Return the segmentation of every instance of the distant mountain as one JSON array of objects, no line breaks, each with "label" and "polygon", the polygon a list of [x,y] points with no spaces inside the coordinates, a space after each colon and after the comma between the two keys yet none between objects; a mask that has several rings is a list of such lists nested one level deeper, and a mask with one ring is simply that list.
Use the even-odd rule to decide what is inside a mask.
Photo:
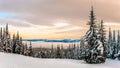
[{"label": "distant mountain", "polygon": [[76,42],[80,42],[80,39],[70,40],[72,39],[66,39],[58,40],[54,40],[42,39],[31,39],[29,40],[24,40],[22,41],[27,41],[36,42],[40,42],[38,41],[43,42],[62,42],[66,43],[71,42],[69,43]]}]

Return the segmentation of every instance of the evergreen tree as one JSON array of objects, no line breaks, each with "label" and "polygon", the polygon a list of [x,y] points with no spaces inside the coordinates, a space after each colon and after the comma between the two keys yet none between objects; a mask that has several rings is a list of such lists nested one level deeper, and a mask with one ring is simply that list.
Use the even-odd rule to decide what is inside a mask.
[{"label": "evergreen tree", "polygon": [[105,39],[102,37],[104,37],[103,24],[102,23],[104,22],[101,22],[101,27],[100,27],[98,31],[97,29],[97,25],[96,24],[95,17],[93,9],[93,7],[91,8],[90,17],[90,21],[89,22],[90,28],[86,34],[85,39],[85,43],[86,47],[84,48],[86,48],[84,60],[88,63],[101,63],[105,62],[105,57],[103,53],[104,52],[106,51],[104,50],[105,48],[103,44],[105,44],[104,41],[105,43]]},{"label": "evergreen tree", "polygon": [[56,58],[62,58],[61,55],[60,50],[60,46],[57,46],[56,54]]},{"label": "evergreen tree", "polygon": [[55,51],[53,47],[53,43],[51,46],[51,53],[50,57],[53,58],[55,58]]},{"label": "evergreen tree", "polygon": [[12,45],[12,53],[16,53],[15,49],[16,47],[16,41],[15,34],[13,34]]},{"label": "evergreen tree", "polygon": [[78,49],[75,43],[74,43],[72,52],[73,54],[72,58],[74,59],[78,59]]},{"label": "evergreen tree", "polygon": [[80,52],[79,59],[84,59],[85,55],[85,47],[86,47],[84,42],[84,38],[81,38],[80,45],[80,51],[79,49]]},{"label": "evergreen tree", "polygon": [[4,48],[5,52],[7,52],[11,53],[12,51],[12,42],[10,38],[10,35],[8,29],[8,25],[7,23],[6,28],[4,28],[4,42],[3,40],[4,44]]},{"label": "evergreen tree", "polygon": [[112,35],[111,28],[109,28],[109,31],[108,42],[107,52],[108,56],[106,56],[110,58],[112,53]]},{"label": "evergreen tree", "polygon": [[2,27],[0,30],[0,51],[4,51],[3,48],[3,38]]},{"label": "evergreen tree", "polygon": [[117,57],[120,61],[120,37],[119,30],[118,30],[117,43],[116,52],[118,53],[114,56]]},{"label": "evergreen tree", "polygon": [[33,51],[31,41],[30,44],[28,51],[28,55],[30,56],[33,56]]},{"label": "evergreen tree", "polygon": [[15,47],[16,45],[15,52],[18,54],[20,54],[21,49],[20,51],[21,48],[20,43],[20,39],[18,31],[16,37],[16,42]]},{"label": "evergreen tree", "polygon": [[101,21],[98,33],[99,33],[100,37],[99,38],[102,43],[102,47],[101,48],[103,47],[103,53],[100,54],[104,57],[104,59],[103,61],[104,63],[107,56],[107,46],[105,45],[107,45],[105,33],[105,29],[103,24],[103,20],[101,20]]},{"label": "evergreen tree", "polygon": [[28,48],[27,44],[28,43],[24,44],[24,55],[27,56],[28,56]]},{"label": "evergreen tree", "polygon": [[61,58],[65,58],[65,54],[64,49],[62,44],[61,46],[61,51],[60,49]]},{"label": "evergreen tree", "polygon": [[85,40],[87,44],[85,57],[84,58],[87,63],[93,63],[94,59],[93,58],[92,51],[95,45],[94,43],[96,39],[96,29],[95,18],[93,8],[92,6],[90,13],[90,21],[89,22],[90,28],[86,34],[85,38],[86,36]]},{"label": "evergreen tree", "polygon": [[116,49],[116,40],[115,36],[116,38],[115,34],[116,36],[115,31],[114,29],[113,33],[113,37],[111,49],[112,50],[111,53],[111,59],[115,59]]},{"label": "evergreen tree", "polygon": [[38,53],[38,57],[41,58],[42,58],[42,49],[40,45],[40,52]]},{"label": "evergreen tree", "polygon": [[71,49],[70,45],[71,47],[70,43],[69,46],[66,51],[66,57],[67,59],[71,59],[72,58],[71,55]]},{"label": "evergreen tree", "polygon": [[117,44],[116,48],[116,52],[118,55],[120,44],[120,38],[119,29],[118,32],[117,38],[117,42],[116,46]]},{"label": "evergreen tree", "polygon": [[22,41],[22,37],[20,37],[20,42],[19,40],[20,48],[20,54],[23,55],[24,55],[24,46]]}]

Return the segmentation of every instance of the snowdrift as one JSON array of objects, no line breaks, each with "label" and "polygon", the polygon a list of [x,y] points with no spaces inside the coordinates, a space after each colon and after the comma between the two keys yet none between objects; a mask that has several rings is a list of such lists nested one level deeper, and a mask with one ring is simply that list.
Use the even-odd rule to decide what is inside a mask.
[{"label": "snowdrift", "polygon": [[107,60],[106,63],[102,64],[88,64],[81,60],[64,59],[45,59],[35,58],[19,55],[14,54],[0,53],[0,68],[119,68],[120,66],[120,61],[114,60]]}]

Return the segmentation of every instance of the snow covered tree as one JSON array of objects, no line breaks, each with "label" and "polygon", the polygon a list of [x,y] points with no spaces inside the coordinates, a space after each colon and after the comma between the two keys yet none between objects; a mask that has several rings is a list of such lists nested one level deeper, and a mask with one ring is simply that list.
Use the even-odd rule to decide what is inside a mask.
[{"label": "snow covered tree", "polygon": [[65,54],[64,49],[62,44],[61,46],[61,51],[60,49],[61,58],[65,58]]},{"label": "snow covered tree", "polygon": [[71,59],[72,58],[71,53],[71,45],[69,43],[69,46],[66,51],[66,54],[65,55],[67,59]]},{"label": "snow covered tree", "polygon": [[50,58],[55,58],[55,49],[53,47],[53,43],[51,46]]},{"label": "snow covered tree", "polygon": [[87,63],[95,63],[92,61],[96,61],[95,60],[93,57],[92,52],[93,54],[93,49],[95,45],[95,43],[94,43],[96,39],[96,29],[95,18],[94,14],[93,7],[91,8],[90,17],[90,21],[88,23],[90,26],[90,28],[86,34],[85,39],[86,43],[87,43],[85,56],[84,59]]},{"label": "snow covered tree", "polygon": [[3,32],[1,31],[3,31],[1,27],[0,32],[0,51],[3,52],[4,51],[3,48]]},{"label": "snow covered tree", "polygon": [[120,61],[120,38],[119,29],[118,32],[117,39],[116,48],[116,52],[115,57],[119,59]]},{"label": "snow covered tree", "polygon": [[3,38],[3,47],[5,52],[7,52],[11,53],[12,51],[12,43],[8,29],[8,23],[4,29]]},{"label": "snow covered tree", "polygon": [[116,49],[116,37],[115,39],[116,35],[115,37],[116,33],[115,35],[115,30],[113,30],[113,37],[111,49],[111,54],[110,58],[113,59],[115,59]]},{"label": "snow covered tree", "polygon": [[57,46],[56,54],[56,58],[62,58],[61,55],[60,50],[60,46]]},{"label": "snow covered tree", "polygon": [[22,41],[22,37],[20,37],[20,42],[19,40],[20,48],[20,54],[23,55],[24,55],[24,46]]},{"label": "snow covered tree", "polygon": [[112,51],[111,53],[112,49],[111,46],[112,48],[112,35],[111,28],[109,28],[109,31],[108,40],[107,53],[107,57],[110,58]]},{"label": "snow covered tree", "polygon": [[37,54],[36,52],[36,57],[41,58],[42,58],[42,49],[40,45],[40,50]]},{"label": "snow covered tree", "polygon": [[82,59],[80,60],[84,59],[85,55],[85,48],[86,46],[84,42],[85,41],[84,38],[85,37],[81,38],[80,45],[80,51],[79,49],[80,52],[79,59]]},{"label": "snow covered tree", "polygon": [[15,53],[20,54],[21,49],[20,51],[21,48],[20,41],[19,33],[17,31],[16,40],[15,38],[16,42],[16,45],[15,43],[16,48],[15,49]]},{"label": "snow covered tree", "polygon": [[25,44],[24,45],[24,55],[27,56],[28,56],[28,47],[27,43]]},{"label": "snow covered tree", "polygon": [[117,39],[116,46],[116,54],[118,54],[120,46],[120,38],[119,29],[118,31]]},{"label": "snow covered tree", "polygon": [[77,44],[77,48],[76,46],[77,50],[77,57],[79,58],[76,58],[81,60],[80,55],[80,44]]},{"label": "snow covered tree", "polygon": [[101,48],[103,48],[103,53],[100,54],[104,57],[104,62],[107,56],[107,46],[106,35],[105,37],[106,33],[105,35],[105,29],[103,23],[104,23],[103,20],[101,20],[100,25],[98,31],[98,35],[101,35],[99,36],[99,40],[100,40],[102,44]]},{"label": "snow covered tree", "polygon": [[31,41],[28,49],[28,54],[29,56],[33,56],[33,51]]},{"label": "snow covered tree", "polygon": [[12,45],[12,53],[17,53],[15,51],[16,45],[16,41],[15,34],[13,34]]},{"label": "snow covered tree", "polygon": [[89,22],[90,28],[86,34],[85,39],[85,43],[86,47],[84,60],[88,63],[101,63],[105,62],[105,58],[106,59],[103,53],[104,53],[105,50],[103,49],[105,49],[103,44],[105,44],[103,42],[105,41],[103,37],[104,37],[103,26],[101,23],[101,28],[98,28],[101,30],[97,30],[97,25],[96,24],[95,17],[93,9],[93,7],[91,8],[90,17],[90,21]]},{"label": "snow covered tree", "polygon": [[75,44],[71,44],[71,45],[70,51],[71,59],[74,59],[74,56]]},{"label": "snow covered tree", "polygon": [[78,49],[75,43],[73,45],[72,52],[73,56],[72,54],[72,59],[78,59],[78,51],[79,47]]}]

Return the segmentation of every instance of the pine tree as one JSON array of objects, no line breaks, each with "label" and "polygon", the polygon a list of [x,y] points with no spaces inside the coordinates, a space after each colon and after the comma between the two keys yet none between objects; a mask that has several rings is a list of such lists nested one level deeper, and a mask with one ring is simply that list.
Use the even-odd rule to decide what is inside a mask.
[{"label": "pine tree", "polygon": [[119,30],[118,30],[117,43],[116,52],[118,53],[114,56],[117,57],[120,61],[120,37]]},{"label": "pine tree", "polygon": [[102,20],[101,25],[98,31],[97,28],[94,12],[93,9],[93,7],[91,8],[90,17],[90,21],[89,22],[90,28],[86,34],[85,39],[85,43],[86,47],[84,48],[86,48],[84,60],[88,63],[101,63],[105,62],[105,58],[106,60],[105,56],[106,55],[101,53],[105,53],[105,46],[104,48],[105,44],[104,41],[105,43],[105,39],[102,37],[106,36],[104,34],[103,22]]},{"label": "pine tree", "polygon": [[16,42],[15,47],[16,45],[15,52],[18,54],[20,54],[20,50],[21,52],[20,48],[21,50],[20,41],[19,32],[17,32],[16,38]]},{"label": "pine tree", "polygon": [[30,56],[33,56],[33,51],[31,41],[30,44],[28,51],[28,55]]},{"label": "pine tree", "polygon": [[66,51],[66,57],[67,59],[71,59],[72,58],[71,55],[71,45],[69,43],[69,46]]},{"label": "pine tree", "polygon": [[61,55],[60,50],[60,46],[57,46],[56,57],[57,58],[62,58]]},{"label": "pine tree", "polygon": [[119,31],[118,29],[117,41],[116,48],[116,54],[118,54],[119,50],[120,42],[120,38],[119,34],[120,36]]},{"label": "pine tree", "polygon": [[109,31],[108,42],[107,52],[108,56],[106,57],[110,58],[112,53],[112,35],[111,28],[109,28]]},{"label": "pine tree", "polygon": [[55,51],[53,47],[53,43],[51,46],[51,53],[50,57],[53,58],[55,58]]},{"label": "pine tree", "polygon": [[115,35],[115,30],[113,30],[113,37],[111,49],[112,51],[111,55],[111,59],[115,59],[116,49],[116,37],[115,39],[116,35],[115,37],[116,33]]},{"label": "pine tree", "polygon": [[61,51],[60,49],[61,58],[65,58],[65,54],[64,49],[62,44],[61,46]]},{"label": "pine tree", "polygon": [[38,53],[38,58],[42,58],[42,49],[40,45],[40,51]]},{"label": "pine tree", "polygon": [[84,59],[85,55],[85,45],[84,40],[85,39],[81,38],[80,45],[80,51],[79,49],[80,52],[79,59],[82,59],[80,60]]},{"label": "pine tree", "polygon": [[8,25],[7,23],[6,28],[4,28],[4,48],[5,52],[7,52],[11,53],[12,51],[12,42],[10,38],[10,35],[8,29]]},{"label": "pine tree", "polygon": [[27,43],[25,44],[24,45],[24,55],[27,56],[28,56],[28,47]]},{"label": "pine tree", "polygon": [[3,39],[2,28],[0,30],[0,51],[3,51]]},{"label": "pine tree", "polygon": [[19,40],[20,48],[20,54],[23,55],[24,55],[24,46],[22,41],[22,37],[20,37],[20,42]]},{"label": "pine tree", "polygon": [[[100,22],[100,26],[98,31],[98,33],[100,36],[99,36],[99,39],[102,44],[102,46],[101,47],[99,46],[98,47],[100,47],[101,50],[101,53],[99,55],[101,55],[103,59],[102,59],[102,62],[105,62],[105,60],[107,56],[107,46],[106,45],[107,45],[107,42],[106,42],[105,29],[103,24],[103,20],[101,20],[101,22]],[[103,49],[102,49],[103,48]],[[103,52],[103,53],[102,53]]]},{"label": "pine tree", "polygon": [[86,34],[85,38],[86,36],[85,40],[87,44],[85,57],[84,58],[87,63],[93,63],[94,59],[93,58],[92,51],[94,47],[95,44],[94,43],[96,39],[96,29],[95,18],[93,8],[92,6],[90,13],[90,21],[89,22],[90,28]]},{"label": "pine tree", "polygon": [[73,44],[73,48],[72,52],[73,54],[72,58],[74,59],[78,59],[78,49],[75,43]]},{"label": "pine tree", "polygon": [[12,53],[16,53],[15,49],[16,47],[16,41],[15,34],[13,34],[12,45]]}]

